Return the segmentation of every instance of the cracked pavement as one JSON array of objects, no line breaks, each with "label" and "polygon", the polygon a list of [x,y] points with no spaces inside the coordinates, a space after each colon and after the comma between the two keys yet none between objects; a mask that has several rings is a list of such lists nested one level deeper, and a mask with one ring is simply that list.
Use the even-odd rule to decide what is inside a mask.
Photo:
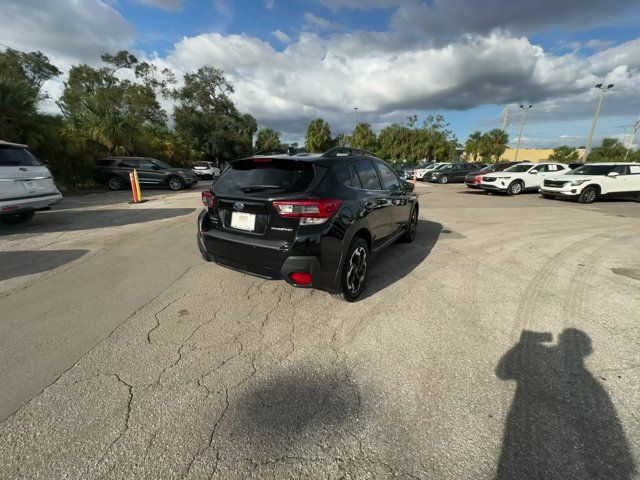
[{"label": "cracked pavement", "polygon": [[[32,225],[0,231],[0,313],[0,401],[0,479],[50,479],[405,478],[409,479],[574,478],[637,478],[640,455],[639,375],[640,318],[640,204],[631,202],[605,202],[588,206],[540,199],[536,194],[511,197],[478,195],[459,185],[419,185],[421,216],[417,240],[411,245],[394,245],[375,260],[366,297],[355,304],[340,302],[324,292],[293,288],[282,282],[263,280],[201,261],[194,241],[199,192],[154,193],[148,203],[131,207],[119,193],[70,199],[55,210],[37,215]],[[520,352],[514,376],[499,375],[499,365],[526,331],[547,332],[558,352],[562,332],[578,330],[588,335],[594,349],[583,361],[577,350],[546,358],[554,364],[537,364],[536,357]],[[537,456],[511,455],[523,444]],[[540,436],[541,427],[557,423],[563,427]],[[598,420],[621,428],[604,429]],[[602,457],[585,448],[597,445]],[[518,371],[543,373],[527,377]]]}]

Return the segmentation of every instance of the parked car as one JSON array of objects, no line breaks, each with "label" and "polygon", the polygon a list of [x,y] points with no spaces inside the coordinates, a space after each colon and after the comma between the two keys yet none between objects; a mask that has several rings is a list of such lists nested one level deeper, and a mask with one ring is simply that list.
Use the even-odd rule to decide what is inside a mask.
[{"label": "parked car", "polygon": [[7,224],[12,224],[24,222],[32,219],[36,211],[46,210],[62,200],[62,195],[55,185],[51,172],[29,151],[27,145],[18,144],[0,141],[0,221]]},{"label": "parked car", "polygon": [[484,175],[481,180],[480,187],[488,191],[506,192],[510,195],[516,195],[526,191],[537,191],[546,177],[558,175],[560,173],[569,171],[568,165],[558,163],[534,163],[524,162],[512,166],[501,172]]},{"label": "parked car", "polygon": [[439,183],[443,184],[450,183],[463,183],[467,174],[473,171],[476,171],[485,166],[485,164],[479,163],[470,163],[463,162],[459,163],[453,163],[443,167],[439,168],[431,173],[428,180],[433,183]]},{"label": "parked car", "polygon": [[110,157],[97,161],[95,169],[94,178],[97,183],[106,184],[110,190],[119,190],[129,185],[129,173],[136,169],[140,185],[154,185],[167,186],[172,190],[179,190],[192,187],[198,181],[196,175],[192,170],[183,168],[175,168],[160,160],[146,157]]},{"label": "parked car", "polygon": [[193,171],[196,175],[198,179],[203,178],[203,179],[208,178],[212,179],[220,175],[220,169],[211,162],[203,161],[199,161],[194,163]]},{"label": "parked car", "polygon": [[439,168],[450,164],[447,162],[436,162],[432,163],[419,165],[415,170],[416,180],[427,180],[432,172]]},{"label": "parked car", "polygon": [[234,161],[202,196],[206,208],[198,217],[198,245],[204,259],[240,271],[270,279],[283,279],[293,286],[317,288],[335,293],[348,301],[355,301],[364,291],[371,263],[371,256],[397,240],[411,242],[415,236],[418,219],[418,200],[411,183],[400,179],[389,165],[377,158],[363,154],[337,156],[341,148],[337,147],[321,155],[295,156],[278,155],[253,157]]},{"label": "parked car", "polygon": [[467,187],[475,189],[481,189],[480,184],[481,180],[484,175],[489,173],[502,171],[518,163],[519,162],[496,162],[488,165],[479,170],[468,173],[465,178],[465,183]]},{"label": "parked car", "polygon": [[633,197],[640,199],[640,164],[634,163],[594,163],[590,164],[583,164],[579,167],[565,174],[544,179],[540,192],[544,198],[562,197],[576,199],[581,203],[593,203],[597,198],[606,197],[620,198]]}]

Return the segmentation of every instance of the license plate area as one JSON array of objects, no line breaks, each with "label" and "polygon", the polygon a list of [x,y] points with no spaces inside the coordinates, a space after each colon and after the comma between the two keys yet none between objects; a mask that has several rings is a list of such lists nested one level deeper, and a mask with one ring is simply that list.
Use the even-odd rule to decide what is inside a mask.
[{"label": "license plate area", "polygon": [[255,232],[256,215],[251,213],[241,212],[235,212],[235,211],[231,213],[231,228],[251,232]]}]

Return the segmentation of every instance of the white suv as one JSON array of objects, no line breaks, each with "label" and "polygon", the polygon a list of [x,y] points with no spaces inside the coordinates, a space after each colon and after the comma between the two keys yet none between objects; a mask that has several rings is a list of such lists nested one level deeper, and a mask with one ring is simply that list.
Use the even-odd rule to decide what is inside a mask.
[{"label": "white suv", "polygon": [[47,167],[41,164],[35,156],[28,150],[26,145],[17,144],[0,141],[0,221],[7,223],[20,223],[31,219],[36,211],[46,209],[62,200],[62,195],[55,185],[51,173]]},{"label": "white suv", "polygon": [[592,203],[599,197],[635,197],[640,199],[640,163],[594,163],[583,165],[568,173],[560,176],[555,176],[545,179],[540,191],[543,197],[547,198],[562,197],[577,199],[580,203]]},{"label": "white suv", "polygon": [[569,171],[569,167],[560,163],[519,163],[500,172],[484,175],[481,180],[480,187],[488,191],[496,191],[505,192],[511,195],[516,195],[528,190],[538,191],[544,179],[550,176],[556,176],[557,174]]},{"label": "white suv", "polygon": [[441,162],[439,163],[424,164],[417,167],[414,171],[417,180],[424,180],[425,178],[429,178],[431,173],[436,169],[441,166],[447,164],[442,162]]}]

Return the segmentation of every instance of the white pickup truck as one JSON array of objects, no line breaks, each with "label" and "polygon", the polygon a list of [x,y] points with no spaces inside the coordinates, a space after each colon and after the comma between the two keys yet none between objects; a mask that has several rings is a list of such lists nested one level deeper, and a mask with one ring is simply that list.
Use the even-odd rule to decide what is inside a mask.
[{"label": "white pickup truck", "polygon": [[11,224],[23,222],[30,220],[36,211],[46,209],[62,200],[62,195],[55,185],[51,172],[29,151],[26,145],[12,143],[0,141],[0,221],[7,224]]}]

